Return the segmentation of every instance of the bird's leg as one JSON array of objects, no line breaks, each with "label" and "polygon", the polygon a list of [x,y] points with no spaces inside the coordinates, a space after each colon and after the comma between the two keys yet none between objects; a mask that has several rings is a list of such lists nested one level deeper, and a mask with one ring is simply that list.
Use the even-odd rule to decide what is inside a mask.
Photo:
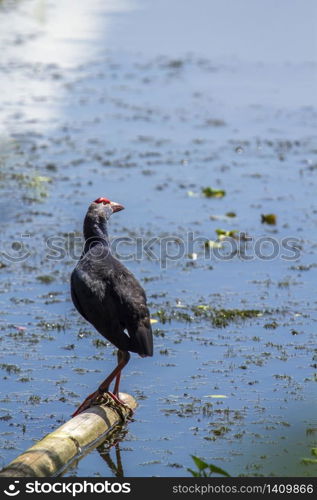
[{"label": "bird's leg", "polygon": [[[129,362],[130,356],[128,352],[126,351],[124,351],[118,350],[117,355],[118,365],[123,362],[125,361],[125,362],[122,368]],[[117,397],[119,398],[119,387],[121,375],[121,369],[117,376],[116,377],[114,389],[113,394]],[[128,354],[128,358],[127,356]]]},{"label": "bird's leg", "polygon": [[109,376],[99,386],[98,390],[101,394],[109,391],[109,386],[115,377],[116,379],[114,390],[114,394],[118,397],[119,391],[119,386],[122,368],[123,369],[130,360],[130,355],[128,351],[118,350],[117,357],[118,362],[117,366]]},{"label": "bird's leg", "polygon": [[116,377],[114,389],[113,394],[117,397],[119,398],[119,387],[121,375],[121,370]]},{"label": "bird's leg", "polygon": [[118,402],[122,404],[118,397],[118,393],[121,371],[128,362],[130,358],[130,355],[128,351],[124,351],[118,350],[118,364],[116,367],[100,385],[96,391],[88,396],[75,412],[74,411],[73,417],[77,415],[88,408],[104,393],[109,391],[109,387],[112,381],[116,378],[114,399]]},{"label": "bird's leg", "polygon": [[118,362],[118,366],[120,366],[120,370],[116,376],[115,384],[113,393],[109,392],[109,393],[115,401],[119,404],[121,404],[125,405],[125,403],[120,399],[119,394],[119,387],[121,376],[121,372],[125,365],[129,362],[130,356],[129,352],[127,351],[118,350],[117,356]]}]

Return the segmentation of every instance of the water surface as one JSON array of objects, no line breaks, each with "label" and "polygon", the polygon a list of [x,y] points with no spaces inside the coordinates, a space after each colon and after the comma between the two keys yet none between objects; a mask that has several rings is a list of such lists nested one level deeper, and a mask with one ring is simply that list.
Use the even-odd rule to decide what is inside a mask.
[{"label": "water surface", "polygon": [[[136,396],[140,406],[118,445],[125,476],[185,476],[192,465],[191,453],[227,470],[231,475],[315,475],[311,452],[316,443],[316,241],[315,174],[317,166],[316,124],[316,3],[265,2],[229,2],[231,17],[221,1],[202,2],[199,11],[195,2],[103,2],[95,0],[87,7],[84,2],[67,2],[68,6],[37,1],[0,3],[2,61],[1,94],[1,210],[0,367],[1,371],[0,440],[1,466],[69,418],[75,406],[93,390],[115,363],[115,351],[76,312],[70,300],[69,277],[80,251],[82,221],[90,201],[102,195],[124,204],[127,209],[112,218],[110,230],[113,237],[130,237],[129,243],[119,245],[121,256],[133,253],[126,263],[144,285],[155,324],[155,357],[147,360],[133,356],[123,376],[122,389]],[[107,456],[115,457],[115,448],[100,447],[65,472],[77,476],[113,475]],[[217,239],[216,229],[243,232],[252,238],[242,253],[227,259],[226,246],[206,254],[203,241]],[[136,239],[142,237],[144,244],[153,239],[152,253],[137,254]],[[224,197],[206,198],[201,192],[206,187],[225,191]],[[276,214],[277,225],[261,224],[262,214]],[[193,248],[187,245],[191,234],[197,240]],[[293,240],[291,249],[285,247],[286,237]],[[269,259],[272,244],[277,254]]]}]

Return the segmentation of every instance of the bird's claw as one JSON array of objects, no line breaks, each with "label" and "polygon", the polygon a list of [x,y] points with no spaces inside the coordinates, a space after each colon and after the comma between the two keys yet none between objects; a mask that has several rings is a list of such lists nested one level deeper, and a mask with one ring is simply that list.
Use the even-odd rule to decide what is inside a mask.
[{"label": "bird's claw", "polygon": [[130,409],[128,410],[133,413],[130,407],[116,395],[113,393],[109,391],[102,393],[98,390],[88,396],[84,401],[76,410],[72,415],[72,417],[74,417],[81,413],[92,406],[92,405],[104,402],[103,400],[104,395],[107,395],[111,397],[116,404],[117,405],[122,406],[126,409]]},{"label": "bird's claw", "polygon": [[98,396],[102,396],[101,395],[98,390],[88,396],[83,402],[76,410],[72,415],[73,418],[87,409],[92,406],[92,404],[96,402],[98,398]]},{"label": "bird's claw", "polygon": [[117,395],[109,391],[106,394],[113,399],[113,400],[118,408],[118,410],[123,420],[124,420],[124,417],[120,409],[120,407],[122,407],[127,411],[128,411],[130,419],[132,417],[134,412],[133,411],[131,407],[118,397],[120,396],[118,395]]},{"label": "bird's claw", "polygon": [[130,408],[124,401],[119,398],[119,395],[117,395],[109,391],[107,393],[116,403],[117,404],[124,407],[125,408]]}]

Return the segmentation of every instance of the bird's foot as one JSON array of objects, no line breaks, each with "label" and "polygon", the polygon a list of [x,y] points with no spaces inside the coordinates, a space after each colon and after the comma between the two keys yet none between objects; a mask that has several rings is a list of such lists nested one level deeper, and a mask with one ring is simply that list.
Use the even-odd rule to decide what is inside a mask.
[{"label": "bird's foot", "polygon": [[113,393],[109,391],[106,394],[110,396],[116,403],[117,404],[125,407],[126,408],[130,408],[125,402],[123,399],[120,399],[119,394]]},{"label": "bird's foot", "polygon": [[[122,399],[120,399],[119,394],[111,393],[113,392],[108,391],[106,394],[114,401],[117,407],[124,407],[125,410],[128,410],[129,414],[129,417],[132,417],[134,412],[133,411],[127,403]],[[124,418],[123,419],[124,421]]]},{"label": "bird's foot", "polygon": [[[124,401],[118,397],[120,396],[109,391],[103,392],[98,390],[88,396],[72,415],[74,417],[81,413],[92,406],[98,404],[109,403],[109,397],[114,401],[117,406],[122,406],[126,409],[128,409],[132,416],[133,412],[132,410]],[[106,396],[109,396],[107,401]]]}]

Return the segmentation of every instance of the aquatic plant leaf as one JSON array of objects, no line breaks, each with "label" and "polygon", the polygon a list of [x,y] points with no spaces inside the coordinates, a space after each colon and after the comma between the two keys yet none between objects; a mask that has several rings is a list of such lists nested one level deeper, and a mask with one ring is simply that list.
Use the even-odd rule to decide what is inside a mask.
[{"label": "aquatic plant leaf", "polygon": [[209,240],[205,242],[205,247],[208,248],[221,248],[222,246],[221,242],[213,240]]},{"label": "aquatic plant leaf", "polygon": [[208,305],[197,305],[196,308],[201,310],[205,311],[210,309],[210,306]]},{"label": "aquatic plant leaf", "polygon": [[36,279],[42,283],[46,283],[47,284],[51,283],[56,279],[52,276],[50,275],[41,275],[36,277]]},{"label": "aquatic plant leaf", "polygon": [[199,458],[199,457],[192,455],[191,456],[195,464],[199,470],[200,471],[204,470],[205,469],[208,467],[208,464]]},{"label": "aquatic plant leaf", "polygon": [[202,188],[202,193],[205,197],[209,198],[213,197],[217,198],[221,198],[225,196],[226,194],[226,190],[214,189],[210,187],[204,187],[206,188]]},{"label": "aquatic plant leaf", "polygon": [[304,457],[301,461],[302,464],[307,465],[317,464],[317,459],[305,458]]},{"label": "aquatic plant leaf", "polygon": [[237,235],[238,231],[236,230],[230,230],[216,229],[215,231],[219,238],[220,239],[227,238],[225,237],[237,238]]},{"label": "aquatic plant leaf", "polygon": [[52,180],[50,177],[46,176],[45,176],[37,175],[39,176],[34,176],[32,180],[31,178],[30,185],[35,186],[35,187],[40,185],[40,184],[48,182],[52,182]]},{"label": "aquatic plant leaf", "polygon": [[223,398],[227,398],[229,396],[223,395],[214,394],[212,395],[207,395],[203,397],[210,398],[219,399]]},{"label": "aquatic plant leaf", "polygon": [[199,471],[194,471],[191,469],[186,469],[195,477],[210,477],[213,473],[224,476],[229,477],[231,477],[229,473],[223,469],[219,467],[212,464],[208,464],[197,456],[191,455],[192,458],[198,470]]},{"label": "aquatic plant leaf", "polygon": [[276,225],[277,222],[277,218],[275,214],[261,214],[261,221],[263,225],[264,223],[270,225]]},{"label": "aquatic plant leaf", "polygon": [[208,467],[211,472],[219,474],[227,477],[231,477],[230,474],[223,469],[219,467],[212,465],[214,464],[209,464],[209,466]]},{"label": "aquatic plant leaf", "polygon": [[193,476],[194,477],[200,477],[200,473],[189,468],[187,469]]}]

